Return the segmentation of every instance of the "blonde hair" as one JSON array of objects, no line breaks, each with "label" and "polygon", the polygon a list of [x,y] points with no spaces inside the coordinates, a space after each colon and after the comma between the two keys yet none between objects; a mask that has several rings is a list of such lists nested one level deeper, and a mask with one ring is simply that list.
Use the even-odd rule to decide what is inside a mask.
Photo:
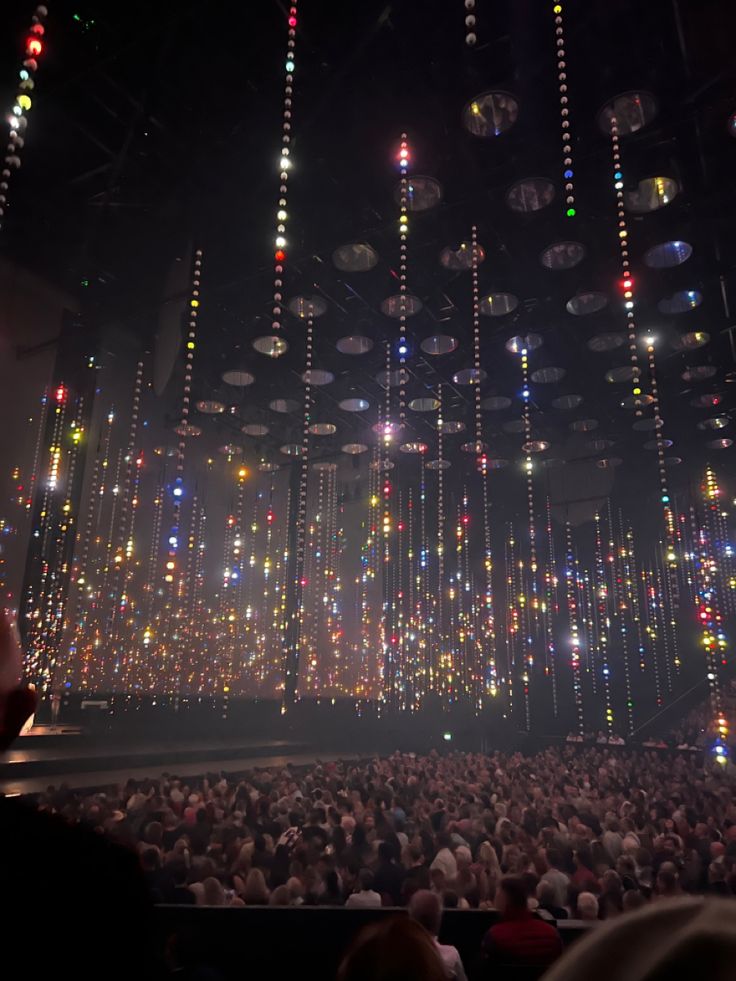
[{"label": "blonde hair", "polygon": [[252,868],[248,873],[244,886],[242,898],[247,905],[267,905],[269,901],[269,891],[263,874],[260,869]]}]

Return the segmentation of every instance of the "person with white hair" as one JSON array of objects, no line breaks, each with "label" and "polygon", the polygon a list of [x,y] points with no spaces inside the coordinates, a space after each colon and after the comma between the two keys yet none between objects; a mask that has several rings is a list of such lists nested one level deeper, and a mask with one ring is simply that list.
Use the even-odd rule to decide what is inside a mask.
[{"label": "person with white hair", "polygon": [[580,920],[587,922],[597,921],[599,914],[599,905],[598,900],[594,894],[590,892],[581,892],[577,898],[577,913]]},{"label": "person with white hair", "polygon": [[440,900],[437,894],[429,890],[418,890],[412,897],[409,904],[409,913],[410,917],[424,927],[430,935],[440,956],[448,978],[457,981],[466,981],[466,976],[461,957],[456,947],[438,942],[438,935],[440,930],[442,917],[442,908]]}]

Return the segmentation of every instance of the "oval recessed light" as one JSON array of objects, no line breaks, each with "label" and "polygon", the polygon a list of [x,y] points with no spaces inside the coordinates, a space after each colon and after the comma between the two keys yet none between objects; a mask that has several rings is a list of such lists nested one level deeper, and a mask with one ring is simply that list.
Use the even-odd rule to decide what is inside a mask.
[{"label": "oval recessed light", "polygon": [[441,335],[433,335],[424,339],[420,345],[421,349],[427,354],[437,356],[448,354],[457,349],[458,345],[458,340],[450,335],[439,334]]},{"label": "oval recessed light", "polygon": [[552,271],[564,271],[574,268],[585,258],[586,248],[582,243],[571,241],[561,241],[548,246],[540,255],[540,262],[546,268]]},{"label": "oval recessed light", "polygon": [[476,137],[491,139],[501,135],[509,130],[517,120],[519,112],[519,104],[515,97],[504,91],[487,91],[478,95],[465,106],[462,113],[462,122],[466,130]]}]

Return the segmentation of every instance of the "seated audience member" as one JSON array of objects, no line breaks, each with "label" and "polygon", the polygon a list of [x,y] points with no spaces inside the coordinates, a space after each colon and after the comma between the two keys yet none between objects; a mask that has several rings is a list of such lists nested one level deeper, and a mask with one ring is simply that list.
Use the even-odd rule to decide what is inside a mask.
[{"label": "seated audience member", "polygon": [[623,912],[632,912],[641,908],[647,905],[647,901],[645,897],[639,890],[629,889],[624,893],[622,902]]},{"label": "seated audience member", "polygon": [[490,928],[483,941],[483,953],[490,964],[545,969],[561,954],[562,946],[559,934],[554,927],[533,915],[528,909],[525,885],[519,877],[507,876],[502,879],[496,895],[495,904],[501,915],[501,922]]},{"label": "seated audience member", "polygon": [[725,864],[716,861],[711,863],[708,869],[708,882],[706,890],[707,894],[713,896],[719,896],[723,898],[731,898],[733,894],[727,882],[727,872]]},{"label": "seated audience member", "polygon": [[666,862],[661,866],[656,878],[656,899],[670,899],[682,897],[683,892],[679,884],[677,873],[672,863]]},{"label": "seated audience member", "polygon": [[284,884],[279,886],[273,890],[269,899],[269,906],[278,906],[285,907],[291,905],[290,900],[289,888]]},{"label": "seated audience member", "polygon": [[251,869],[248,874],[241,897],[244,903],[249,906],[256,905],[268,905],[269,901],[270,895],[264,876],[260,869]]},{"label": "seated audience member", "polygon": [[538,903],[538,912],[543,913],[547,913],[553,920],[567,919],[569,914],[565,907],[556,906],[554,902],[555,892],[554,888],[551,883],[541,880],[537,886],[536,895]]},{"label": "seated audience member", "polygon": [[554,902],[556,906],[565,906],[567,901],[567,894],[570,881],[569,877],[561,868],[562,862],[562,858],[558,849],[549,849],[547,852],[547,862],[549,866],[548,870],[542,875],[542,879],[553,887],[554,893]]},{"label": "seated audience member", "polygon": [[609,870],[603,874],[601,881],[601,891],[599,899],[600,915],[602,919],[608,919],[619,915],[623,909],[623,888],[621,879],[617,872],[613,870]]},{"label": "seated audience member", "polygon": [[589,892],[582,892],[578,895],[576,906],[577,918],[586,922],[597,921],[599,916],[599,904],[595,895]]},{"label": "seated audience member", "polygon": [[337,976],[337,981],[447,981],[447,974],[436,944],[426,929],[411,919],[402,915],[366,927],[359,933],[341,964]]},{"label": "seated audience member", "polygon": [[404,875],[404,869],[395,861],[393,848],[389,843],[384,841],[378,847],[378,863],[376,867],[374,878],[374,888],[381,895],[385,905],[399,905],[401,901],[401,893]]},{"label": "seated audience member", "polygon": [[426,929],[432,937],[446,970],[448,978],[458,981],[467,981],[461,958],[456,948],[450,945],[440,944],[438,940],[442,917],[442,909],[438,895],[428,890],[420,890],[413,895],[409,904],[409,915]]},{"label": "seated audience member", "polygon": [[345,903],[346,908],[375,908],[382,906],[381,896],[378,892],[374,890],[374,877],[372,872],[368,869],[362,869],[358,876],[359,889],[348,897]]},{"label": "seated audience member", "polygon": [[433,860],[430,865],[430,871],[438,870],[442,872],[446,880],[452,880],[456,876],[458,867],[456,859],[451,849],[451,840],[449,835],[445,833],[440,833],[437,837],[437,841],[439,848]]}]

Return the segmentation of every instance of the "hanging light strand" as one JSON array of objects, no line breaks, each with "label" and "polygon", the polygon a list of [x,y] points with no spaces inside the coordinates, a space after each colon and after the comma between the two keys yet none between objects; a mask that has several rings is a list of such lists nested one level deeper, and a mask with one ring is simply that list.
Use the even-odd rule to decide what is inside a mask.
[{"label": "hanging light strand", "polygon": [[533,464],[532,453],[531,398],[528,359],[528,350],[522,347],[521,354],[523,415],[524,429],[525,476],[526,480],[530,555],[529,572],[530,596],[527,597],[522,593],[526,607],[526,615],[528,622],[528,628],[525,632],[524,643],[525,650],[523,679],[524,683],[527,729],[530,725],[529,702],[529,693],[534,667],[534,658],[533,637],[538,631],[539,622],[538,571],[538,564],[536,542],[536,527],[534,499]]},{"label": "hanging light strand", "polygon": [[563,174],[565,193],[565,213],[568,218],[576,217],[576,209],[572,147],[572,139],[569,104],[567,77],[566,45],[563,6],[562,2],[554,2],[552,9],[554,18],[557,70],[561,123],[561,135],[563,159]]},{"label": "hanging light strand", "polygon": [[487,467],[484,467],[481,473],[483,512],[484,574],[483,617],[482,643],[484,654],[483,662],[488,672],[484,680],[484,689],[495,697],[498,691],[498,677],[493,580],[493,560],[490,521],[490,499],[488,483],[489,479]]},{"label": "hanging light strand", "polygon": [[724,710],[720,679],[721,668],[726,662],[725,654],[727,645],[718,603],[716,575],[717,567],[713,554],[707,519],[708,511],[719,506],[719,491],[714,473],[711,468],[707,467],[702,489],[706,519],[698,529],[695,519],[695,510],[691,508],[691,521],[693,533],[693,540],[697,542],[699,583],[697,598],[697,608],[705,657],[711,704],[714,720],[712,725],[715,733],[713,748],[716,760],[723,764],[727,763],[729,752],[728,746],[729,730]]},{"label": "hanging light strand", "polygon": [[400,183],[399,187],[400,195],[399,235],[400,243],[399,278],[399,343],[398,347],[399,361],[399,426],[402,432],[406,424],[406,362],[408,351],[407,324],[407,267],[408,245],[408,170],[410,155],[406,133],[402,133],[399,154]]},{"label": "hanging light strand", "polygon": [[596,608],[597,634],[597,648],[600,655],[604,692],[606,723],[609,736],[614,732],[614,714],[612,700],[611,672],[609,658],[609,644],[610,620],[608,600],[608,590],[605,577],[605,568],[603,558],[603,545],[600,514],[596,511],[595,520],[595,570],[594,587]]},{"label": "hanging light strand", "polygon": [[655,427],[655,441],[656,445],[661,502],[663,506],[666,540],[666,552],[665,556],[670,577],[676,580],[675,524],[668,485],[667,470],[665,455],[666,441],[664,437],[664,421],[661,414],[661,406],[657,379],[655,349],[656,338],[650,335],[645,338],[648,366],[650,389]]},{"label": "hanging light strand", "polygon": [[485,694],[496,695],[498,687],[496,660],[492,576],[492,553],[490,527],[487,448],[484,443],[481,402],[481,346],[479,268],[481,253],[477,233],[477,226],[473,224],[471,232],[471,270],[472,292],[473,348],[475,378],[474,397],[475,430],[477,467],[480,475],[483,505],[484,587],[482,604],[481,635],[478,647],[480,653],[478,670],[481,679],[475,709],[482,710]]},{"label": "hanging light strand", "polygon": [[476,445],[475,449],[480,473],[486,473],[488,468],[488,461],[483,441],[481,399],[481,363],[479,267],[481,259],[481,251],[478,243],[477,226],[473,224],[471,232],[471,266],[472,300],[474,378],[474,413]]},{"label": "hanging light strand", "polygon": [[465,28],[465,42],[467,47],[472,48],[476,45],[477,41],[476,26],[477,22],[476,15],[476,0],[463,0],[465,12],[464,26]]},{"label": "hanging light strand", "polygon": [[611,593],[613,601],[614,617],[618,622],[621,641],[622,660],[624,672],[627,718],[627,731],[629,735],[634,733],[634,711],[633,694],[630,659],[630,646],[626,620],[627,603],[623,579],[623,565],[621,551],[616,545],[615,538],[615,527],[610,498],[607,503],[607,516],[609,536],[608,545],[608,561],[611,579]]},{"label": "hanging light strand", "polygon": [[35,75],[38,69],[39,61],[45,50],[45,28],[44,23],[49,11],[45,5],[40,5],[36,8],[24,41],[24,56],[19,73],[19,79],[14,103],[7,119],[9,131],[5,155],[0,177],[0,229],[3,227],[8,206],[8,197],[9,183],[12,173],[21,168],[21,155],[24,145],[29,113],[33,104],[35,84]]},{"label": "hanging light strand", "polygon": [[570,651],[573,682],[573,691],[577,722],[578,734],[582,736],[584,732],[584,721],[580,642],[579,633],[579,614],[576,590],[576,562],[572,536],[572,529],[569,521],[565,523],[566,545],[566,567],[565,571],[570,631]]},{"label": "hanging light strand", "polygon": [[197,249],[194,254],[185,349],[184,375],[179,423],[177,428],[178,438],[174,484],[172,489],[173,501],[172,524],[168,541],[165,581],[168,586],[169,606],[175,593],[175,573],[179,542],[179,529],[181,517],[181,500],[184,493],[183,482],[188,424],[191,402],[191,394],[194,359],[196,344],[196,331],[200,305],[200,294],[202,255],[202,249]]},{"label": "hanging light strand", "polygon": [[559,707],[558,698],[557,659],[554,626],[558,608],[556,563],[555,554],[551,503],[548,496],[546,525],[548,552],[548,565],[545,577],[546,591],[545,596],[546,600],[547,650],[551,679],[553,715],[557,719]]},{"label": "hanging light strand", "polygon": [[632,377],[632,399],[636,417],[641,417],[643,404],[639,361],[637,343],[637,329],[635,313],[635,299],[634,282],[631,272],[629,253],[629,237],[624,200],[624,182],[621,161],[620,142],[616,116],[611,116],[611,134],[613,177],[617,211],[617,231],[622,271],[621,286],[623,294],[627,326],[629,353]]},{"label": "hanging light strand", "polygon": [[298,691],[299,671],[299,659],[301,651],[304,617],[305,581],[305,557],[307,500],[309,465],[309,441],[313,401],[311,381],[313,358],[314,311],[311,304],[307,310],[305,347],[304,398],[302,437],[300,449],[300,469],[296,519],[295,592],[296,608],[292,615],[296,617],[295,658],[286,667],[287,672],[295,675],[293,681],[294,691]]},{"label": "hanging light strand", "polygon": [[281,147],[279,165],[279,194],[276,215],[276,235],[274,241],[274,286],[272,316],[272,328],[277,334],[282,330],[283,307],[283,277],[288,245],[286,234],[288,211],[289,171],[292,165],[291,152],[291,136],[294,74],[296,69],[296,32],[298,21],[298,13],[297,0],[289,7],[285,69],[284,97],[283,101]]},{"label": "hanging light strand", "polygon": [[[121,596],[124,589],[127,565],[132,556],[132,512],[131,505],[133,497],[134,478],[138,470],[137,462],[139,458],[135,451],[138,429],[144,365],[141,359],[136,364],[127,446],[124,459],[125,471],[121,500],[117,543],[113,560],[113,599],[106,633],[116,644],[122,640],[118,633],[118,619],[121,612]],[[127,675],[128,650],[123,655],[123,671]]]},{"label": "hanging light strand", "polygon": [[[436,639],[434,652],[435,672],[435,686],[437,686],[438,672],[442,667],[444,651],[444,599],[445,577],[444,547],[445,529],[444,474],[444,445],[443,441],[444,429],[442,385],[438,389],[438,400],[440,404],[438,408],[437,439],[438,464],[437,477],[437,538],[436,542],[437,560],[437,580],[438,584],[436,612]],[[445,684],[444,671],[439,678],[439,690],[444,692]]]}]

